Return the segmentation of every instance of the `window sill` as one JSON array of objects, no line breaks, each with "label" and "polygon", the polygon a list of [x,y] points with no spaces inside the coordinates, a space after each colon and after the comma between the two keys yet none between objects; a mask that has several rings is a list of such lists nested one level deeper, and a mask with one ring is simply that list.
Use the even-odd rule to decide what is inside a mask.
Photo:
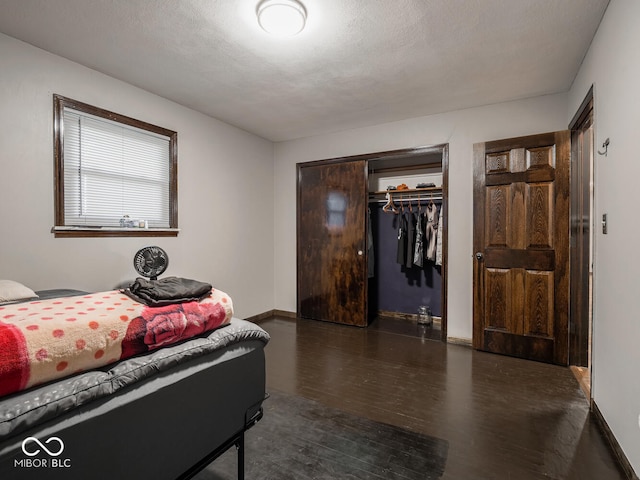
[{"label": "window sill", "polygon": [[83,227],[61,226],[54,226],[51,231],[56,238],[83,237],[177,237],[181,229],[175,228],[130,228],[108,227]]}]

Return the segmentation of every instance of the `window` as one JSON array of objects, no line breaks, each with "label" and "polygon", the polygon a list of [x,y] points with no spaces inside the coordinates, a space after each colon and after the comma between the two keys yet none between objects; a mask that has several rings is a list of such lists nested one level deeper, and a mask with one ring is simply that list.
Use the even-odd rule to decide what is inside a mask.
[{"label": "window", "polygon": [[55,225],[53,230],[56,236],[177,236],[177,160],[176,155],[177,133],[54,94],[54,146],[56,185]]}]

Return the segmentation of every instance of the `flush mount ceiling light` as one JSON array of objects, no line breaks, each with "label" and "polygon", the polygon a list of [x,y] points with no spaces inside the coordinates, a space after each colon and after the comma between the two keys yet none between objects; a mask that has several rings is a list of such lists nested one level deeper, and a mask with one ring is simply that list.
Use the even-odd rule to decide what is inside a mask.
[{"label": "flush mount ceiling light", "polygon": [[304,28],[306,20],[306,11],[303,5],[296,0],[265,0],[258,4],[257,11],[258,22],[265,31],[271,34],[279,36],[292,36],[297,34]]}]

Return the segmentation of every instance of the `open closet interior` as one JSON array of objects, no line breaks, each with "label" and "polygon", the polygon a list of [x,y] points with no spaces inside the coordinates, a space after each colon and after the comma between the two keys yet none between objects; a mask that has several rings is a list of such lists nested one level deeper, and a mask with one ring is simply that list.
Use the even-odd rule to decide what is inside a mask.
[{"label": "open closet interior", "polygon": [[301,163],[298,164],[297,215],[297,313],[300,317],[366,327],[390,329],[398,332],[446,340],[446,327],[447,177],[448,145],[441,145]]},{"label": "open closet interior", "polygon": [[436,150],[406,157],[373,159],[368,162],[368,220],[369,224],[368,247],[368,310],[370,320],[381,327],[404,333],[415,333],[429,338],[442,339],[442,319],[445,308],[443,272],[445,211],[444,207],[444,151]]}]

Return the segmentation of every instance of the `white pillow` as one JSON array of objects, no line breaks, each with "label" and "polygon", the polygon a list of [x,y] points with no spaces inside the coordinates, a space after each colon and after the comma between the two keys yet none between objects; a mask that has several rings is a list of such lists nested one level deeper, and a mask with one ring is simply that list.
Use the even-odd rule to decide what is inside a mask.
[{"label": "white pillow", "polygon": [[10,280],[4,280],[0,279],[0,304],[10,303],[24,300],[35,299],[39,297],[33,290],[17,282]]}]

